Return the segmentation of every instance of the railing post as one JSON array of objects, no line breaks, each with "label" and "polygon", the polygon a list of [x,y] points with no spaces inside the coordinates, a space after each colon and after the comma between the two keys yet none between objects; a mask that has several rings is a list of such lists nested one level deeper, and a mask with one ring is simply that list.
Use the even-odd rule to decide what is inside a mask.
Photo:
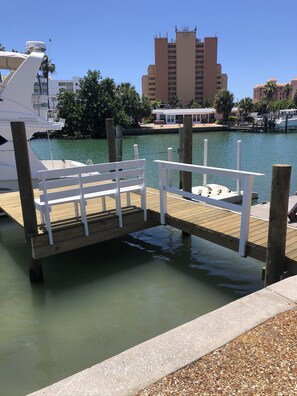
[{"label": "railing post", "polygon": [[268,239],[265,274],[265,287],[279,281],[284,271],[285,251],[286,243],[287,221],[288,206],[291,171],[291,165],[278,164],[273,166],[270,205],[269,224]]},{"label": "railing post", "polygon": [[[179,146],[178,150],[179,154],[179,162],[182,163],[183,161],[183,127],[180,127],[179,130]],[[182,173],[180,170],[179,175],[179,188],[182,189]]]},{"label": "railing post", "polygon": [[[203,165],[206,166],[207,166],[208,160],[208,139],[204,139],[204,156]],[[207,174],[203,174],[203,186],[205,187],[207,184]]]},{"label": "railing post", "polygon": [[161,163],[159,163],[159,180],[160,200],[160,220],[161,224],[165,225],[165,217],[167,210],[167,200],[166,193],[167,195],[166,188],[166,173],[165,164]]},{"label": "railing post", "polygon": [[[173,180],[172,171],[170,168],[168,171],[168,184],[171,188],[173,184]],[[172,153],[173,151],[171,147],[169,147],[168,150],[168,161],[171,162],[172,162],[173,157]]]},{"label": "railing post", "polygon": [[[185,115],[183,121],[184,130],[183,133],[183,163],[193,164],[192,163],[192,129],[193,131],[192,116],[190,115]],[[192,173],[190,172],[182,172],[182,178],[183,190],[189,192],[193,191],[192,190]]]},{"label": "railing post", "polygon": [[134,152],[134,159],[139,159],[139,155],[138,146],[137,144],[134,144],[133,148]]},{"label": "railing post", "polygon": [[[241,170],[241,140],[238,140],[237,143],[237,170]],[[241,191],[240,186],[240,179],[237,179],[237,193],[239,196]]]},{"label": "railing post", "polygon": [[243,195],[242,209],[241,218],[240,239],[239,244],[239,253],[241,257],[246,257],[246,244],[248,239],[249,229],[250,218],[251,206],[252,195],[253,183],[253,176],[251,175],[249,176],[245,176],[244,180]]}]

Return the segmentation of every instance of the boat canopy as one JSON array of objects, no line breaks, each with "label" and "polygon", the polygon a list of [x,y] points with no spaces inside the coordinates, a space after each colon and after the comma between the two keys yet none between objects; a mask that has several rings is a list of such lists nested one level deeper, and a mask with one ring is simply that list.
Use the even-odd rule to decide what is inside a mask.
[{"label": "boat canopy", "polygon": [[12,52],[0,51],[0,69],[17,70],[22,63],[27,59],[29,55],[20,53]]}]

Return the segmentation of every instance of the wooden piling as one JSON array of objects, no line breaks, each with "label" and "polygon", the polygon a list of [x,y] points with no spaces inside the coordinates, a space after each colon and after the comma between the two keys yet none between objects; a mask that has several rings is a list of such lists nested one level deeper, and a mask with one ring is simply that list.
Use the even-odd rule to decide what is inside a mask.
[{"label": "wooden piling", "polygon": [[14,149],[20,196],[23,219],[24,223],[25,239],[29,262],[29,276],[32,283],[42,282],[43,278],[42,265],[41,260],[37,260],[33,259],[32,255],[31,236],[39,234],[38,233],[37,221],[34,200],[32,181],[29,158],[27,143],[26,131],[24,122],[11,122],[11,126]]},{"label": "wooden piling", "polygon": [[286,241],[287,223],[288,206],[290,183],[291,169],[291,165],[276,164],[278,165],[273,165],[272,174],[271,194],[270,205],[268,240],[266,260],[265,279],[265,287],[280,280],[284,272],[285,250]]},{"label": "wooden piling", "polygon": [[122,127],[118,126],[116,128],[116,161],[122,161],[122,156],[123,148],[122,150],[123,144],[123,138]]},{"label": "wooden piling", "polygon": [[115,136],[114,119],[112,118],[108,118],[105,120],[106,128],[106,134],[107,138],[108,152],[109,162],[115,162],[116,160],[116,153]]},{"label": "wooden piling", "polygon": [[[192,116],[190,115],[185,115],[183,121],[183,163],[184,163],[192,164],[192,137],[193,133],[192,120]],[[193,191],[192,190],[192,173],[188,172],[183,172],[182,175],[182,182],[183,190],[189,192]]]}]

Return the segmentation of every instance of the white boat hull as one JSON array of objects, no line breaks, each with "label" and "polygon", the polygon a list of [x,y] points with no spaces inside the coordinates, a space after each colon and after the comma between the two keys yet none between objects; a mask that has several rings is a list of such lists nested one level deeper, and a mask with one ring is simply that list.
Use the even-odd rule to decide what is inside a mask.
[{"label": "white boat hull", "polygon": [[[48,97],[38,93],[33,93],[33,86],[41,64],[44,58],[45,44],[41,42],[30,42],[27,43],[27,53],[25,54],[12,52],[0,51],[0,68],[10,73],[2,79],[0,77],[0,191],[13,191],[18,189],[17,173],[11,127],[11,122],[23,122],[25,126],[27,139],[29,140],[35,132],[41,132],[55,130],[61,130],[64,125],[64,120],[57,121],[54,116],[56,111],[48,108]],[[47,169],[71,167],[85,165],[74,161],[55,161],[40,161],[28,143],[28,152],[33,183],[36,187],[37,173],[38,171]]]}]

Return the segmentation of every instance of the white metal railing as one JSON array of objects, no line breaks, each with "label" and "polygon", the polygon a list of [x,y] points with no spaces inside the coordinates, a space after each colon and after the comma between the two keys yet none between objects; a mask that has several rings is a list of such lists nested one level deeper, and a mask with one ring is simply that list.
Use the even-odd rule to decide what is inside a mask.
[{"label": "white metal railing", "polygon": [[[186,198],[204,202],[219,207],[242,213],[241,214],[240,238],[239,245],[239,254],[244,257],[246,254],[246,243],[248,239],[250,214],[251,209],[253,182],[254,176],[262,176],[265,174],[234,170],[230,169],[218,168],[181,163],[158,160],[155,160],[159,167],[159,179],[160,201],[160,218],[161,224],[165,224],[165,216],[167,212],[167,192],[173,193]],[[237,179],[242,182],[243,190],[242,206],[228,202],[217,200],[181,190],[177,187],[173,187],[170,183],[172,180],[172,171],[182,171],[194,173],[214,175],[233,179]]]}]

